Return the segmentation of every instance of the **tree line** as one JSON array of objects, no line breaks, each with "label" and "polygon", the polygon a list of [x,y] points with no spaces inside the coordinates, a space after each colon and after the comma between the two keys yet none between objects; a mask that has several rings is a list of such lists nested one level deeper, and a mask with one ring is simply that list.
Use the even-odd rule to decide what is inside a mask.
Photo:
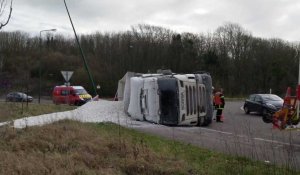
[{"label": "tree line", "polygon": [[[214,88],[223,88],[227,96],[245,96],[251,93],[268,93],[270,89],[275,93],[282,96],[288,86],[295,87],[298,81],[299,43],[291,43],[277,38],[269,39],[256,37],[236,23],[226,23],[210,33],[195,34],[191,33],[178,33],[166,28],[144,24],[135,25],[128,31],[113,33],[104,33],[82,34],[79,38],[94,80],[101,88],[99,92],[100,96],[113,96],[116,92],[118,80],[128,71],[145,73],[154,72],[158,69],[169,69],[177,73],[192,73],[198,71],[205,71],[210,73],[213,79]],[[1,32],[0,33],[0,81],[9,81],[9,89],[27,90],[33,95],[38,93],[39,68],[41,67],[42,95],[50,95],[53,87],[65,83],[59,71],[64,70],[74,71],[70,84],[82,85],[92,92],[92,87],[82,61],[79,50],[74,38],[58,34],[48,33],[42,38],[31,36],[27,33],[19,31],[13,32]]]}]

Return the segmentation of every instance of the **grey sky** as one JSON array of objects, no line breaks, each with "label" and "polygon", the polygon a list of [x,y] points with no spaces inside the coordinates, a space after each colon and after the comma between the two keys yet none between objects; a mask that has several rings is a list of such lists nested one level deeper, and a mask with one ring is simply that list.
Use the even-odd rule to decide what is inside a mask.
[{"label": "grey sky", "polygon": [[[142,23],[164,27],[179,32],[205,33],[212,32],[218,27],[227,22],[238,23],[245,29],[249,31],[255,36],[267,38],[280,38],[291,41],[300,41],[300,23],[297,22],[300,17],[300,0],[200,0],[102,0],[66,0],[75,26],[78,33],[92,33],[96,31],[104,32],[129,30],[132,25],[136,25]],[[63,0],[14,0],[12,18],[9,24],[2,30],[7,31],[19,30],[28,32],[37,35],[40,30],[56,28],[58,33],[67,33],[72,34],[72,30],[64,5]]]}]

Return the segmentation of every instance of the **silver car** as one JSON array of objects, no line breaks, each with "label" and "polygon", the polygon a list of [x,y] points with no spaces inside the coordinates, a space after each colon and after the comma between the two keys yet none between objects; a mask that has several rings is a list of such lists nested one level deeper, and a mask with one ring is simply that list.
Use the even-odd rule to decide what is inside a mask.
[{"label": "silver car", "polygon": [[25,101],[31,102],[33,101],[33,97],[21,92],[12,92],[6,95],[6,101],[9,102],[27,102]]}]

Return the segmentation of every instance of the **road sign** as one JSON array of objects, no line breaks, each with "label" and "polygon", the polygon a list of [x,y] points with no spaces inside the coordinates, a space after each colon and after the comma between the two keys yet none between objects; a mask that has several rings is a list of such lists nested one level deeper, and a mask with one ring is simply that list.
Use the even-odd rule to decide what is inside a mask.
[{"label": "road sign", "polygon": [[73,73],[73,71],[61,71],[61,73],[63,76],[66,82],[70,82],[69,81]]}]

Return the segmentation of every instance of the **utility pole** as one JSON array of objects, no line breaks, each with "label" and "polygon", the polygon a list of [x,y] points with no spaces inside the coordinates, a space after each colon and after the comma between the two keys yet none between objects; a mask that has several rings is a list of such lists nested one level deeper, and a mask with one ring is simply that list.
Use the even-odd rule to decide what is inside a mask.
[{"label": "utility pole", "polygon": [[40,105],[41,93],[41,65],[42,49],[42,32],[46,32],[50,31],[48,32],[52,31],[54,32],[57,30],[55,29],[48,29],[46,30],[41,30],[40,32],[39,41],[40,49],[39,64],[39,89],[38,98],[38,102]]},{"label": "utility pole", "polygon": [[299,119],[299,113],[300,103],[299,105],[300,101],[300,91],[299,93],[300,89],[300,57],[299,52],[300,51],[296,50],[296,57],[298,57],[299,66],[298,67],[298,72],[299,70],[298,75],[298,80],[297,91],[296,89],[297,93],[296,95],[297,97],[297,119]]},{"label": "utility pole", "polygon": [[97,93],[97,92],[94,81],[90,72],[90,70],[87,64],[87,62],[85,58],[85,56],[83,52],[82,48],[79,41],[76,31],[71,18],[67,5],[65,1],[65,0],[64,1],[64,3],[69,17],[73,30],[75,37],[77,43],[82,57],[86,71],[87,71],[90,81],[93,87],[94,94],[96,97]]}]

